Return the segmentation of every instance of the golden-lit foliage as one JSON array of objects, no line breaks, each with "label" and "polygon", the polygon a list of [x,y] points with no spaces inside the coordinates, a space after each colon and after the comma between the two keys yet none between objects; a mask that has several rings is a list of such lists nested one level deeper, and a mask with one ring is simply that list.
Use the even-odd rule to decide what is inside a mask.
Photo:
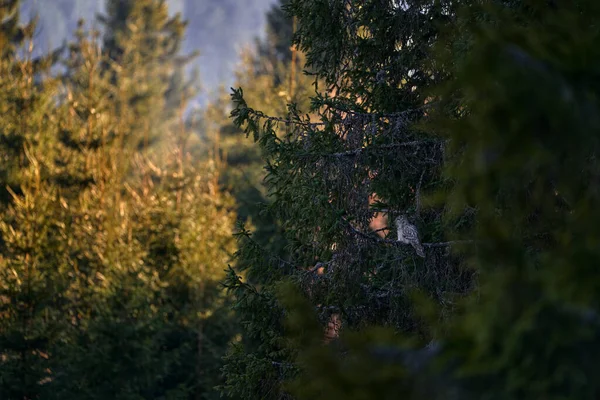
[{"label": "golden-lit foliage", "polygon": [[[82,389],[99,398],[120,398],[124,392],[155,398],[163,396],[217,396],[212,388],[219,380],[220,356],[234,330],[220,283],[236,246],[232,235],[235,218],[235,200],[220,188],[218,159],[194,160],[186,147],[192,133],[182,116],[189,90],[176,74],[183,66],[170,51],[184,32],[168,22],[166,14],[158,12],[145,28],[148,35],[174,28],[167,48],[144,54],[143,40],[122,31],[114,45],[122,52],[119,58],[99,44],[102,37],[81,27],[64,56],[65,74],[59,79],[47,75],[52,60],[34,60],[14,54],[0,59],[0,94],[2,163],[0,180],[3,190],[0,234],[0,398],[79,398]],[[166,9],[161,2],[147,0],[143,10]],[[136,57],[144,55],[143,65]]]}]

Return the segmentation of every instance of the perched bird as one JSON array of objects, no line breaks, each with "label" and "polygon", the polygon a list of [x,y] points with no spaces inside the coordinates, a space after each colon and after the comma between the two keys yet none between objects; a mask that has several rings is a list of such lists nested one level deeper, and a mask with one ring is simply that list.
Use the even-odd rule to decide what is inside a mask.
[{"label": "perched bird", "polygon": [[410,244],[415,250],[418,256],[425,257],[424,251],[422,245],[421,245],[417,228],[409,222],[405,215],[401,215],[395,220],[396,224],[398,237],[398,241],[405,244]]}]

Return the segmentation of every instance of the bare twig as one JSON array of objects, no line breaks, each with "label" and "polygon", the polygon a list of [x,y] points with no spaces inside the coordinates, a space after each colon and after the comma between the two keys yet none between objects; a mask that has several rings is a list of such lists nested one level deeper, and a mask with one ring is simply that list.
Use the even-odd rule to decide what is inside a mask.
[{"label": "bare twig", "polygon": [[380,228],[375,230],[370,231],[373,233],[381,232],[387,230],[391,229],[388,227],[382,227],[384,228]]},{"label": "bare twig", "polygon": [[416,215],[418,218],[420,211],[420,192],[423,178],[424,174],[425,171],[422,171],[416,190],[415,197],[416,195]]},{"label": "bare twig", "polygon": [[319,269],[328,265],[332,262],[331,261],[323,263],[324,262],[318,262],[311,268],[305,271],[308,274],[317,272]]},{"label": "bare twig", "polygon": [[294,367],[294,365],[290,363],[283,362],[271,361],[271,363],[274,367],[275,366],[283,368],[290,368]]},{"label": "bare twig", "polygon": [[477,242],[473,240],[457,240],[455,241],[440,242],[434,243],[422,243],[422,246],[432,248],[446,247],[459,244],[472,244]]}]

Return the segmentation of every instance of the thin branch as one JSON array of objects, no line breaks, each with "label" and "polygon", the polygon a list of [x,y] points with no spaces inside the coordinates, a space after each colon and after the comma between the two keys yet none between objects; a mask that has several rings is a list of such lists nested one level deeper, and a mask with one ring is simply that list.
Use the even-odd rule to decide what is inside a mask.
[{"label": "thin branch", "polygon": [[413,141],[409,142],[406,142],[386,145],[365,147],[347,151],[327,154],[321,154],[322,157],[335,157],[339,158],[344,157],[350,157],[358,155],[366,151],[372,151],[392,149],[396,148],[417,146],[431,143],[434,141]]},{"label": "thin branch", "polygon": [[292,124],[310,127],[321,126],[327,125],[327,122],[308,122],[300,120],[294,120],[276,117],[269,116],[259,111],[254,110],[247,107],[248,112],[256,117],[267,120],[277,122],[288,124]]},{"label": "thin branch", "polygon": [[265,255],[265,259],[269,261],[274,261],[278,262],[280,267],[283,265],[287,265],[289,267],[293,269],[300,270],[305,270],[299,267],[293,263],[282,258],[276,255],[272,254],[249,235],[244,235],[245,240],[249,241],[253,246],[261,251]]},{"label": "thin branch", "polygon": [[437,102],[431,102],[415,108],[402,111],[394,113],[376,113],[362,112],[345,109],[343,109],[336,105],[328,101],[323,101],[322,103],[327,106],[336,111],[345,113],[353,116],[370,117],[375,116],[379,118],[384,118],[393,119],[397,118],[404,117],[409,114],[429,108],[435,105]]},{"label": "thin branch", "polygon": [[440,242],[434,243],[422,243],[422,246],[432,248],[446,247],[458,244],[472,244],[477,242],[473,240],[457,240],[455,241]]},{"label": "thin branch", "polygon": [[283,368],[293,368],[294,366],[293,364],[289,363],[273,361],[271,361],[271,363],[274,367],[275,366]]},{"label": "thin branch", "polygon": [[307,270],[304,271],[308,274],[317,272],[320,268],[324,267],[330,264],[333,261],[331,261],[323,263],[324,262],[318,262],[311,268]]},{"label": "thin branch", "polygon": [[390,213],[395,211],[387,208],[372,208],[368,210],[375,213]]},{"label": "thin branch", "polygon": [[[388,244],[398,246],[406,245],[405,244],[396,240],[390,239],[383,239],[375,237],[369,234],[363,232],[355,228],[351,223],[346,220],[342,218],[350,230],[356,235],[364,238],[374,242]],[[455,241],[451,241],[431,243],[421,243],[423,247],[434,248],[446,247],[451,246],[457,244],[469,244],[475,242],[472,240],[459,240]]]},{"label": "thin branch", "polygon": [[[425,109],[434,105],[436,103],[428,103],[420,107],[415,108],[396,113],[385,114],[377,113],[364,113],[348,110],[343,110],[325,102],[324,104],[340,112],[343,112],[355,116],[386,118],[390,119],[393,118],[403,117],[411,113]],[[246,107],[249,113],[259,118],[271,121],[310,127],[321,126],[329,124],[328,122],[309,122],[298,120],[293,120],[282,118],[269,116],[259,111]]]},{"label": "thin branch", "polygon": [[371,231],[373,233],[381,232],[387,230],[391,229],[388,227],[383,227],[385,228],[381,228]]},{"label": "thin branch", "polygon": [[420,212],[420,192],[423,178],[424,174],[425,171],[422,171],[416,190],[416,213],[417,217],[419,216]]}]

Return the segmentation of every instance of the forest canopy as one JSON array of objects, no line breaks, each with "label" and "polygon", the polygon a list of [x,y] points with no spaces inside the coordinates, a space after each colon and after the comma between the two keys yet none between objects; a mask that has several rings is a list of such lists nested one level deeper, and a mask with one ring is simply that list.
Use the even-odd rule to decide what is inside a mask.
[{"label": "forest canopy", "polygon": [[[187,23],[186,33],[182,39],[182,50],[188,54],[200,50],[200,56],[192,62],[191,67],[198,69],[202,76],[202,86],[209,91],[215,90],[224,81],[231,81],[234,77],[237,55],[240,48],[252,45],[255,37],[262,36],[266,13],[274,2],[273,0],[245,0],[242,8],[238,0],[165,0],[170,15],[180,14]],[[34,54],[39,55],[59,47],[66,41],[73,38],[79,19],[83,19],[97,28],[101,28],[96,22],[96,16],[106,11],[106,0],[20,0],[21,21],[25,22],[37,17]]]}]

